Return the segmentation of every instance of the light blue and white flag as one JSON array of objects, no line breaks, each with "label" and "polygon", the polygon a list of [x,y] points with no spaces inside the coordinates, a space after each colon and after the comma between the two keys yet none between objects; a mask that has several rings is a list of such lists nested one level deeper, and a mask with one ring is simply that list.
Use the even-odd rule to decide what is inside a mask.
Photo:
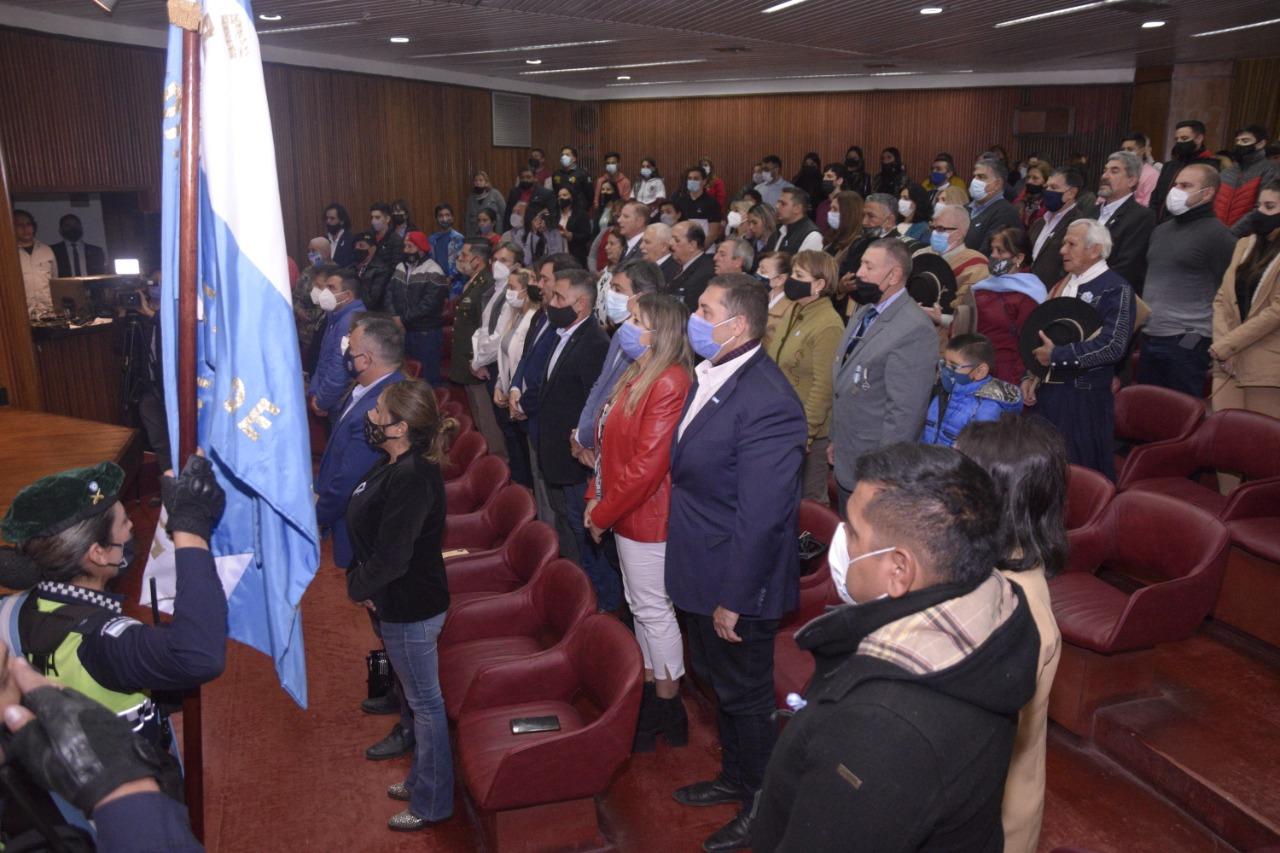
[{"label": "light blue and white flag", "polygon": [[[202,0],[201,54],[197,367],[198,444],[210,459],[227,494],[227,509],[210,542],[228,599],[230,636],[272,656],[283,688],[304,708],[307,696],[300,602],[318,566],[319,548],[312,498],[312,481],[306,410],[291,299],[272,134],[253,13],[248,0]],[[182,29],[170,27],[164,99],[162,245],[163,249],[162,334],[165,390],[172,447],[178,451],[177,332],[179,229],[179,128],[182,114],[181,77]],[[173,604],[173,561],[160,534],[144,578],[157,576],[159,601]]]}]

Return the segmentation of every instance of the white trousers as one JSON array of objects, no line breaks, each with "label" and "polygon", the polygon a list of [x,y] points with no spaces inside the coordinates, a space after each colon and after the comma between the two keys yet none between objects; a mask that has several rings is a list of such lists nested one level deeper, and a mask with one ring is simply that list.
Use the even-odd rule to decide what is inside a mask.
[{"label": "white trousers", "polygon": [[665,588],[665,542],[650,543],[631,540],[614,533],[621,565],[625,597],[633,617],[636,638],[642,652],[645,670],[652,670],[658,679],[676,679],[684,674],[682,638],[672,603]]}]

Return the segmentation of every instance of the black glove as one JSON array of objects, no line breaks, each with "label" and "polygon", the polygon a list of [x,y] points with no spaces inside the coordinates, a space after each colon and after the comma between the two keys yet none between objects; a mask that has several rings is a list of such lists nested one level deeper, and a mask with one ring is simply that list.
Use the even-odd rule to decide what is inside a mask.
[{"label": "black glove", "polygon": [[225,493],[217,482],[210,462],[204,456],[191,455],[178,478],[161,477],[162,502],[168,514],[168,524],[166,529],[170,536],[177,532],[191,533],[208,541],[213,527],[217,524],[225,508]]},{"label": "black glove", "polygon": [[181,800],[181,777],[172,758],[141,737],[134,734],[127,722],[77,691],[46,686],[25,694],[23,702],[37,717],[14,733],[7,752],[23,766],[37,784],[62,796],[88,815],[96,804],[121,785],[148,777],[157,779],[162,792]]}]

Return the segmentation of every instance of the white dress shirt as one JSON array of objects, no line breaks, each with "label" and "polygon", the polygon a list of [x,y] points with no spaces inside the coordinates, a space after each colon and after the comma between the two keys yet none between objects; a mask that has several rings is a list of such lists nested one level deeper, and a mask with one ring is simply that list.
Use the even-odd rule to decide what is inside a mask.
[{"label": "white dress shirt", "polygon": [[1037,259],[1044,245],[1052,235],[1054,231],[1069,212],[1075,207],[1074,203],[1060,209],[1057,213],[1047,212],[1044,218],[1044,225],[1033,247],[1032,260]]},{"label": "white dress shirt", "polygon": [[[815,230],[805,237],[797,251],[821,251],[823,247],[823,239],[820,231]],[[778,245],[780,246],[785,239],[788,233],[788,225],[784,224],[779,227],[779,234]]]},{"label": "white dress shirt", "polygon": [[748,351],[720,364],[714,364],[709,360],[702,361],[695,368],[696,393],[678,428],[677,440],[682,439],[685,430],[689,424],[706,404],[745,362],[757,352],[757,347],[752,347]]},{"label": "white dress shirt", "polygon": [[1109,269],[1106,259],[1101,259],[1084,272],[1078,275],[1074,274],[1068,277],[1062,291],[1059,296],[1072,298],[1077,297],[1079,288],[1100,276]]},{"label": "white dress shirt", "polygon": [[589,313],[587,316],[576,321],[568,327],[561,329],[557,329],[556,332],[560,339],[557,343],[548,363],[547,373],[547,377],[551,377],[559,357],[573,333],[585,322],[592,317]]},{"label": "white dress shirt", "polygon": [[382,383],[393,374],[389,373],[366,385],[362,385],[357,382],[352,388],[349,396],[348,403],[344,408],[338,420],[341,421],[354,406],[367,394]]},{"label": "white dress shirt", "polygon": [[50,246],[36,239],[30,250],[19,248],[18,252],[23,278],[29,316],[36,317],[53,312],[53,308],[49,282],[56,274],[56,260]]},{"label": "white dress shirt", "polygon": [[1133,193],[1130,193],[1118,199],[1102,205],[1099,212],[1098,221],[1105,226],[1116,211]]},{"label": "white dress shirt", "polygon": [[330,259],[334,258],[338,244],[345,233],[345,228],[332,235],[326,234],[330,248]]}]

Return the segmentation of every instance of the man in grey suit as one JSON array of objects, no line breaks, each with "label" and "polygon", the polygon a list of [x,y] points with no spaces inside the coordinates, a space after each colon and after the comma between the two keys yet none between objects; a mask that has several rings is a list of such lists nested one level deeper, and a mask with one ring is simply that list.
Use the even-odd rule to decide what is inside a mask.
[{"label": "man in grey suit", "polygon": [[829,460],[834,466],[842,517],[849,497],[856,485],[855,468],[859,456],[897,442],[917,440],[921,434],[934,382],[939,354],[938,338],[932,322],[905,290],[911,271],[911,255],[902,241],[889,238],[876,241],[863,254],[853,297],[862,306],[850,320],[833,365],[833,400]]}]

